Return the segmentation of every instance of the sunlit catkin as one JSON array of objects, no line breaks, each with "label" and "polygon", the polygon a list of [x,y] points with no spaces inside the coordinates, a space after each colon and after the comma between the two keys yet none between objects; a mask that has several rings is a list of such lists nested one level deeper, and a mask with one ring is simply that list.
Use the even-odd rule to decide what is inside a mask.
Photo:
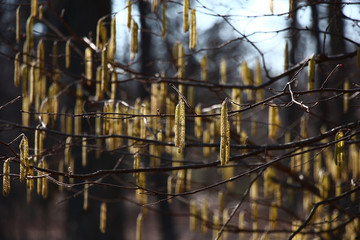
[{"label": "sunlit catkin", "polygon": [[21,39],[21,20],[20,13],[21,5],[19,5],[16,10],[16,42],[19,43],[20,43]]},{"label": "sunlit catkin", "polygon": [[220,83],[222,84],[226,84],[227,80],[227,63],[225,59],[222,59],[220,63]]},{"label": "sunlit catkin", "polygon": [[65,141],[65,147],[64,154],[65,162],[66,166],[70,166],[71,156],[71,149],[72,137],[70,136],[68,136]]},{"label": "sunlit catkin", "polygon": [[208,212],[209,204],[207,199],[204,199],[202,203],[201,210],[201,232],[202,234],[206,234],[208,230],[208,225],[207,225],[209,220],[208,217],[209,213]]},{"label": "sunlit catkin", "polygon": [[[245,85],[249,86],[253,85],[251,77],[251,73],[247,63],[248,62],[244,61],[241,64],[240,69],[241,77],[244,84]],[[251,89],[246,89],[245,91],[249,101],[252,101],[254,99],[253,92]]]},{"label": "sunlit catkin", "polygon": [[197,227],[197,207],[196,200],[192,199],[191,201],[190,199],[190,220],[189,218],[190,231],[191,231],[195,232]]},{"label": "sunlit catkin", "polygon": [[273,7],[273,0],[270,0],[270,8],[271,14],[274,14]]},{"label": "sunlit catkin", "polygon": [[82,166],[85,167],[87,166],[87,137],[82,137]]},{"label": "sunlit catkin", "polygon": [[34,179],[32,178],[34,175],[34,167],[33,169],[34,164],[34,160],[31,156],[31,158],[29,158],[27,169],[27,187],[31,192],[34,188]]},{"label": "sunlit catkin", "polygon": [[85,184],[84,185],[84,193],[82,194],[84,194],[83,198],[84,196],[83,203],[83,210],[87,211],[86,210],[88,209],[89,203],[89,184],[87,183]]},{"label": "sunlit catkin", "polygon": [[24,182],[24,181],[26,174],[26,170],[28,163],[29,149],[28,144],[28,140],[26,136],[24,134],[23,136],[19,146],[20,152],[20,182]]},{"label": "sunlit catkin", "polygon": [[38,9],[39,12],[38,15],[39,20],[43,20],[44,18],[44,5],[40,5]]},{"label": "sunlit catkin", "polygon": [[31,0],[31,15],[32,17],[36,17],[38,13],[38,0]]},{"label": "sunlit catkin", "polygon": [[142,232],[143,218],[143,213],[139,213],[137,218],[136,225],[136,240],[142,240],[142,234],[143,236]]},{"label": "sunlit catkin", "polygon": [[138,27],[137,23],[133,20],[131,20],[131,41],[130,50],[131,54],[130,57],[132,61],[135,57],[135,55],[138,51]]},{"label": "sunlit catkin", "polygon": [[[195,121],[194,129],[195,137],[199,139],[203,138],[202,137],[203,132],[202,123],[202,118],[198,116],[199,117],[195,117],[194,121]],[[201,115],[202,110],[201,108],[201,104],[199,104],[195,107],[195,111],[197,115]]]},{"label": "sunlit catkin", "polygon": [[[185,77],[185,63],[184,48],[182,44],[180,43],[178,43],[177,46],[177,59],[178,73],[178,77],[181,79]],[[180,86],[179,87],[180,89]],[[182,93],[183,95],[183,92]]]},{"label": "sunlit catkin", "polygon": [[218,234],[218,232],[220,228],[220,220],[219,211],[215,211],[213,215],[212,226],[212,239],[216,239],[216,238]]},{"label": "sunlit catkin", "polygon": [[116,16],[113,16],[111,23],[110,40],[109,38],[108,49],[108,53],[107,51],[108,57],[108,59],[111,63],[113,61],[115,56],[116,50]]},{"label": "sunlit catkin", "polygon": [[14,66],[14,85],[17,87],[21,86],[20,85],[20,73],[21,75],[20,68],[20,52],[19,52],[15,55]]},{"label": "sunlit catkin", "polygon": [[132,2],[133,1],[129,0],[127,2],[127,26],[130,30],[131,27],[132,15]]},{"label": "sunlit catkin", "polygon": [[277,122],[278,115],[278,111],[276,107],[269,106],[268,123],[268,135],[270,139],[275,139],[277,134],[278,127]]},{"label": "sunlit catkin", "polygon": [[[255,70],[254,82],[257,87],[259,87],[262,83],[261,65],[259,60],[257,60]],[[264,88],[260,88],[256,90],[256,102],[259,102],[263,100],[264,98]]]},{"label": "sunlit catkin", "polygon": [[191,29],[190,27],[190,31],[189,38],[190,36],[189,46],[190,44],[189,48],[193,50],[194,49],[196,48],[197,38],[196,20],[196,12],[195,8],[191,10],[190,23]]},{"label": "sunlit catkin", "polygon": [[101,233],[105,234],[106,232],[107,213],[107,204],[104,202],[102,202],[100,208],[100,226],[99,226]]},{"label": "sunlit catkin", "polygon": [[183,100],[181,98],[175,109],[175,121],[174,126],[175,136],[174,138],[175,146],[176,148],[177,146],[179,154],[182,151],[185,145],[185,105]]},{"label": "sunlit catkin", "polygon": [[201,59],[200,63],[201,71],[201,80],[206,81],[208,77],[208,59],[206,55],[204,55]]},{"label": "sunlit catkin", "polygon": [[4,161],[3,170],[3,195],[6,196],[10,193],[10,159],[8,159]]},{"label": "sunlit catkin", "polygon": [[102,50],[104,46],[107,41],[107,35],[106,28],[104,26],[104,21],[105,17],[101,18],[100,18],[97,23],[96,34],[96,45],[99,50]]},{"label": "sunlit catkin", "polygon": [[[42,177],[42,183],[41,194],[44,200],[45,199],[46,199],[48,195],[48,180],[46,176]],[[48,168],[47,163],[45,159],[43,159],[42,166],[43,169],[47,169]]]},{"label": "sunlit catkin", "polygon": [[65,67],[68,69],[70,67],[71,61],[71,39],[69,39],[66,41],[65,50]]},{"label": "sunlit catkin", "polygon": [[[29,50],[33,48],[34,40],[33,34],[33,30],[34,18],[30,15],[27,20],[26,25],[26,37],[27,49],[29,49]],[[29,55],[29,52],[28,53]]]},{"label": "sunlit catkin", "polygon": [[221,113],[221,131],[220,136],[221,134],[220,145],[220,159],[221,165],[225,165],[229,162],[230,150],[230,128],[228,118],[228,113],[227,100],[225,99],[222,104]]},{"label": "sunlit catkin", "polygon": [[90,47],[87,47],[85,50],[85,76],[87,80],[87,82],[86,80],[87,85],[91,85],[92,75],[93,74],[92,67],[92,51]]},{"label": "sunlit catkin", "polygon": [[186,32],[189,30],[189,0],[184,0],[183,7],[183,31]]},{"label": "sunlit catkin", "polygon": [[167,28],[167,1],[163,1],[162,16],[162,37],[165,38],[166,38]]},{"label": "sunlit catkin", "polygon": [[185,188],[185,171],[183,168],[181,171],[180,169],[177,173],[175,187],[175,192],[176,194],[183,193]]},{"label": "sunlit catkin", "polygon": [[308,90],[312,90],[314,89],[315,75],[315,55],[312,55],[308,64]]},{"label": "sunlit catkin", "polygon": [[335,159],[335,163],[337,166],[341,166],[341,163],[344,162],[345,158],[345,142],[343,139],[344,135],[342,130],[340,130],[336,133],[335,140],[339,142],[336,142],[335,145],[335,151],[334,155]]}]

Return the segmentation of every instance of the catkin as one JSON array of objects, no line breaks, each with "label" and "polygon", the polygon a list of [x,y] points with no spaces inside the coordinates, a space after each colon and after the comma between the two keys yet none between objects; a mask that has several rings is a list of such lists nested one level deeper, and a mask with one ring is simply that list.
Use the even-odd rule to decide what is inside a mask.
[{"label": "catkin", "polygon": [[69,38],[66,42],[65,49],[65,67],[68,69],[70,67],[71,59],[71,41]]},{"label": "catkin", "polygon": [[23,183],[26,175],[26,170],[28,163],[28,157],[29,153],[28,144],[28,140],[26,136],[24,134],[23,137],[21,141],[19,146],[20,152],[20,181]]},{"label": "catkin", "polygon": [[[37,173],[37,194],[40,195],[41,195],[42,191],[42,177],[41,177],[43,173],[41,172],[43,171],[38,170]],[[38,164],[38,168],[43,168],[43,161],[40,161]]]},{"label": "catkin", "polygon": [[35,83],[35,71],[36,65],[35,67],[35,62],[32,62],[29,73],[29,84],[28,88],[29,104],[31,105],[33,103],[34,99]]},{"label": "catkin", "polygon": [[213,221],[212,226],[213,224],[212,229],[213,227],[212,234],[212,238],[215,239],[217,238],[220,227],[220,220],[219,211],[215,211],[213,215]]},{"label": "catkin", "polygon": [[220,159],[221,165],[225,165],[229,162],[230,144],[229,128],[230,129],[228,118],[228,113],[227,100],[224,100],[222,104],[221,113],[221,125],[220,129],[221,133],[220,134],[221,138],[220,143]]},{"label": "catkin", "polygon": [[110,36],[108,47],[108,59],[109,61],[113,61],[115,56],[116,50],[116,16],[113,16],[111,23],[111,27]]},{"label": "catkin", "polygon": [[314,89],[315,75],[315,57],[313,54],[308,64],[308,90],[312,90]]},{"label": "catkin", "polygon": [[165,1],[163,1],[162,16],[162,36],[165,40],[166,37],[167,29],[167,2]]},{"label": "catkin", "polygon": [[222,84],[226,84],[227,80],[227,63],[225,59],[222,59],[220,65],[220,77],[221,75],[220,82]]},{"label": "catkin", "polygon": [[71,156],[71,149],[72,137],[70,136],[68,136],[65,141],[65,151],[64,149],[65,162],[66,166],[70,166]]},{"label": "catkin", "polygon": [[130,49],[131,54],[130,57],[132,61],[135,57],[135,55],[138,51],[138,27],[137,23],[133,20],[131,20],[131,42]]},{"label": "catkin", "polygon": [[196,201],[192,199],[191,201],[190,199],[190,218],[189,220],[190,230],[194,232],[196,231],[197,223],[197,208]]},{"label": "catkin", "polygon": [[208,230],[208,225],[207,227],[208,219],[208,200],[206,199],[204,199],[203,203],[202,201],[201,214],[201,232],[202,234],[206,234]]},{"label": "catkin", "polygon": [[39,19],[39,20],[43,20],[44,16],[44,6],[42,5],[40,5],[38,9],[39,11],[39,17],[38,15]]},{"label": "catkin", "polygon": [[[34,41],[33,32],[33,28],[34,20],[32,16],[30,15],[27,20],[26,25],[26,40],[27,44],[26,48],[29,50],[33,48]],[[28,51],[27,53],[29,54],[30,52]]]},{"label": "catkin", "polygon": [[93,71],[92,70],[92,51],[90,47],[89,47],[85,49],[85,76],[87,80],[87,82],[86,80],[87,85],[91,85],[92,75]]},{"label": "catkin", "polygon": [[276,107],[269,106],[268,123],[268,135],[270,139],[275,139],[277,134],[278,126],[276,123],[277,121],[278,115],[278,111]]},{"label": "catkin", "polygon": [[273,8],[273,0],[270,0],[270,10],[272,14],[274,13]]},{"label": "catkin", "polygon": [[19,5],[16,10],[16,42],[19,43],[20,43],[21,39],[21,20],[20,13],[21,5]]},{"label": "catkin", "polygon": [[141,213],[139,213],[137,218],[136,225],[136,240],[142,240],[142,232],[143,218],[143,214]]},{"label": "catkin", "polygon": [[175,122],[174,126],[175,134],[175,146],[176,148],[177,146],[179,154],[181,152],[185,145],[185,105],[183,100],[181,98],[175,109]]},{"label": "catkin", "polygon": [[205,81],[207,80],[208,76],[208,59],[206,55],[202,57],[201,60],[200,64],[201,68],[201,79]]},{"label": "catkin", "polygon": [[36,17],[38,13],[38,0],[31,0],[31,15],[32,17]]},{"label": "catkin", "polygon": [[89,184],[87,183],[85,184],[84,185],[84,197],[83,206],[83,210],[85,210],[85,212],[88,208],[89,204]]},{"label": "catkin", "polygon": [[190,44],[189,48],[193,50],[194,49],[196,48],[197,38],[196,20],[196,10],[194,9],[192,9],[190,19],[191,28],[190,29],[190,33],[189,35],[190,39],[189,44]]},{"label": "catkin", "polygon": [[100,226],[99,226],[101,233],[105,234],[106,230],[107,213],[107,206],[105,202],[102,202],[100,208]]},{"label": "catkin", "polygon": [[6,196],[10,193],[10,159],[8,159],[4,161],[3,170],[3,195]]},{"label": "catkin", "polygon": [[[349,104],[349,93],[344,93],[343,100],[343,113],[347,113],[348,112]],[[350,88],[350,84],[348,80],[345,80],[344,85],[344,90],[349,90]]]},{"label": "catkin", "polygon": [[[185,63],[184,48],[182,44],[180,43],[178,43],[177,46],[177,57],[178,73],[178,77],[181,79],[185,77]],[[182,94],[184,93],[180,91]]]},{"label": "catkin", "polygon": [[20,69],[20,52],[19,52],[15,55],[14,66],[14,85],[17,87],[21,86],[20,85],[20,72],[21,74]]},{"label": "catkin", "polygon": [[131,14],[132,8],[132,2],[133,1],[129,0],[127,2],[127,26],[130,30],[131,27],[132,21],[132,12]]},{"label": "catkin", "polygon": [[[202,137],[203,132],[202,123],[202,118],[198,116],[199,117],[195,117],[195,127],[194,131],[195,135],[196,138],[201,139]],[[202,110],[201,108],[201,104],[199,104],[195,107],[195,111],[197,115],[201,115]]]},{"label": "catkin", "polygon": [[335,143],[335,155],[334,153],[335,159],[335,164],[339,166],[341,166],[341,164],[345,159],[345,142],[344,140],[338,141],[344,137],[343,131],[341,130],[340,130],[336,133],[335,140],[339,142]]},{"label": "catkin", "polygon": [[[251,73],[246,61],[243,61],[240,67],[240,71],[242,80],[245,85],[249,86],[253,85],[251,77]],[[251,89],[246,89],[245,91],[247,95],[249,101],[252,101],[254,99],[253,92]]]},{"label": "catkin", "polygon": [[82,140],[82,166],[85,167],[87,166],[87,137],[83,137]]},{"label": "catkin", "polygon": [[186,32],[189,30],[189,0],[184,0],[183,7],[183,31]]},{"label": "catkin", "polygon": [[[27,176],[33,177],[34,175],[34,160],[33,158],[29,158],[29,161],[27,169]],[[32,178],[27,178],[27,187],[31,192],[34,188],[34,179]]]},{"label": "catkin", "polygon": [[[41,193],[43,198],[46,199],[48,194],[48,180],[46,176],[45,176],[43,177],[42,178],[42,184]],[[42,167],[43,169],[47,169],[47,163],[44,158],[43,160]]]}]

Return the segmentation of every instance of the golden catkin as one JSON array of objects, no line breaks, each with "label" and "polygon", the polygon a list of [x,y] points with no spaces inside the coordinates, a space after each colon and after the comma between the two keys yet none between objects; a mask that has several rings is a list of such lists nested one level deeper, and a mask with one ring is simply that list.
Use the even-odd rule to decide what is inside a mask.
[{"label": "golden catkin", "polygon": [[[245,213],[244,211],[240,211],[238,218],[238,226],[240,230],[243,230],[245,227]],[[239,235],[239,239],[244,239],[244,232],[242,231],[240,231]]]},{"label": "golden catkin", "polygon": [[117,74],[116,72],[112,72],[111,75],[111,92],[110,99],[115,100],[116,98],[117,83],[118,77],[117,79]]},{"label": "golden catkin", "polygon": [[87,150],[88,152],[87,145],[87,137],[82,137],[82,166],[85,167],[87,166]]},{"label": "golden catkin", "polygon": [[220,159],[221,165],[225,165],[229,162],[230,148],[230,137],[229,132],[230,134],[230,128],[228,118],[228,113],[227,100],[225,99],[222,104],[221,113],[221,125],[220,130],[221,128],[221,135],[220,133],[221,138],[220,143]]},{"label": "golden catkin", "polygon": [[131,41],[130,50],[131,54],[130,57],[132,61],[135,57],[135,55],[138,51],[138,27],[137,23],[133,20],[131,20]]},{"label": "golden catkin", "polygon": [[270,8],[271,14],[274,14],[273,7],[273,0],[270,0]]},{"label": "golden catkin", "polygon": [[271,204],[270,210],[269,210],[270,212],[269,213],[270,229],[274,229],[274,231],[277,227],[277,224],[278,210],[277,206],[275,204]]},{"label": "golden catkin", "polygon": [[103,92],[101,86],[102,88],[102,67],[100,66],[98,66],[96,70],[96,88],[95,99],[98,101],[103,99]]},{"label": "golden catkin", "polygon": [[[349,104],[349,93],[344,93],[343,98],[343,113],[347,113],[348,112]],[[344,85],[344,90],[349,90],[350,88],[350,84],[348,80],[345,80]]]},{"label": "golden catkin", "polygon": [[213,221],[212,219],[213,224],[212,229],[213,227],[212,234],[212,239],[216,239],[218,235],[219,230],[221,225],[220,224],[220,220],[219,211],[215,211],[213,215]]},{"label": "golden catkin", "polygon": [[[185,63],[184,48],[182,44],[180,43],[178,43],[177,46],[177,58],[178,72],[178,76],[180,79],[185,78]],[[180,84],[179,86],[179,91],[180,89]],[[184,93],[180,91],[182,94]]]},{"label": "golden catkin", "polygon": [[192,169],[187,169],[186,172],[186,191],[188,192],[192,191]]},{"label": "golden catkin", "polygon": [[127,26],[130,30],[131,27],[132,17],[132,2],[133,1],[129,0],[127,2]]},{"label": "golden catkin", "polygon": [[268,135],[270,139],[275,139],[277,134],[278,128],[277,121],[278,115],[278,111],[276,107],[269,106],[268,123]]},{"label": "golden catkin", "polygon": [[[141,163],[140,155],[137,153],[134,154],[134,159],[133,168],[134,170],[139,169],[140,169]],[[135,177],[137,185],[138,183],[139,185],[139,172],[134,172],[133,175]]]},{"label": "golden catkin", "polygon": [[8,159],[4,161],[3,170],[3,195],[5,196],[9,195],[10,191],[10,159]]},{"label": "golden catkin", "polygon": [[116,50],[116,16],[113,16],[111,23],[110,40],[109,38],[108,49],[108,53],[107,51],[108,57],[108,59],[111,63],[113,61],[115,56]]},{"label": "golden catkin", "polygon": [[28,144],[28,140],[26,136],[24,134],[23,136],[19,146],[20,152],[20,182],[24,182],[24,180],[26,176],[26,170],[28,163],[29,149]]},{"label": "golden catkin", "polygon": [[89,205],[89,184],[87,183],[85,184],[84,185],[84,193],[83,206],[83,210],[87,211],[86,210],[88,209]]},{"label": "golden catkin", "polygon": [[344,135],[342,130],[340,130],[336,133],[335,140],[339,142],[335,143],[335,151],[334,155],[335,159],[335,164],[339,166],[341,166],[342,162],[344,162],[345,158],[345,141],[340,139],[343,139]]},{"label": "golden catkin", "polygon": [[20,77],[21,73],[20,70],[20,52],[19,52],[15,55],[14,66],[14,85],[17,87],[21,86],[20,85]]},{"label": "golden catkin", "polygon": [[70,136],[66,137],[65,144],[64,157],[66,166],[70,166],[71,156],[72,158],[71,154],[71,150],[72,138],[73,137]]},{"label": "golden catkin", "polygon": [[16,10],[16,42],[19,43],[20,43],[21,39],[21,20],[20,13],[21,5],[19,5]]},{"label": "golden catkin", "polygon": [[[202,123],[202,117],[198,117],[200,116],[196,117],[195,117],[194,121],[195,121],[194,129],[195,137],[199,139],[203,138],[202,137],[203,132]],[[199,104],[195,107],[195,111],[197,115],[201,115],[202,110],[201,108],[201,104]]]},{"label": "golden catkin", "polygon": [[39,20],[43,20],[44,18],[44,6],[42,5],[40,5],[38,9],[39,13],[38,15],[40,16],[38,16]]},{"label": "golden catkin", "polygon": [[189,38],[190,36],[189,46],[190,44],[189,48],[193,50],[194,49],[196,48],[197,38],[196,20],[196,12],[195,8],[191,10],[190,23],[191,29],[190,27],[190,31]]},{"label": "golden catkin", "polygon": [[28,88],[29,104],[31,105],[33,103],[35,94],[34,95],[35,87],[35,69],[36,67],[35,62],[32,62],[29,73],[29,84]]},{"label": "golden catkin", "polygon": [[151,7],[151,12],[153,12],[153,14],[156,10],[158,6],[159,2],[159,0],[152,0]]},{"label": "golden catkin", "polygon": [[[33,48],[34,40],[33,34],[33,30],[34,18],[30,15],[27,20],[26,25],[26,44],[27,44],[26,48],[29,50]],[[29,54],[30,52],[28,51],[27,53]]]},{"label": "golden catkin", "polygon": [[306,138],[308,137],[308,115],[303,115],[300,120],[300,136],[305,139]]},{"label": "golden catkin", "polygon": [[[230,216],[229,218],[229,211],[228,209],[224,209],[222,213],[223,223],[224,225],[228,219],[229,221]],[[228,238],[228,232],[226,227],[224,232],[223,230],[222,237],[221,239],[223,240],[227,240]]]},{"label": "golden catkin", "polygon": [[[240,71],[242,80],[244,84],[245,85],[249,86],[253,85],[251,77],[251,73],[246,61],[243,61],[240,67]],[[254,99],[254,95],[252,90],[250,89],[246,89],[245,91],[249,101],[252,101]]]},{"label": "golden catkin", "polygon": [[189,0],[184,0],[183,7],[183,31],[186,32],[189,30]]},{"label": "golden catkin", "polygon": [[308,64],[308,90],[312,90],[314,89],[315,75],[315,55],[312,55]]},{"label": "golden catkin", "polygon": [[137,218],[136,225],[136,240],[142,240],[142,234],[143,236],[142,232],[143,218],[143,213],[139,213]]},{"label": "golden catkin", "polygon": [[288,43],[286,40],[285,44],[284,55],[284,71],[287,71],[289,67],[289,58],[288,47]]},{"label": "golden catkin", "polygon": [[175,121],[174,126],[175,136],[174,138],[175,146],[176,148],[177,146],[179,154],[183,149],[185,145],[185,105],[183,100],[181,98],[175,109]]},{"label": "golden catkin", "polygon": [[162,37],[165,38],[166,38],[167,28],[167,1],[163,1],[162,16]]},{"label": "golden catkin", "polygon": [[103,48],[107,41],[107,35],[106,28],[104,26],[104,18],[106,17],[103,17],[99,19],[97,23],[96,34],[96,45],[99,50],[103,50]]},{"label": "golden catkin", "polygon": [[87,82],[86,80],[87,85],[91,85],[92,75],[93,74],[92,67],[92,51],[90,47],[87,47],[85,50],[85,76],[87,80]]},{"label": "golden catkin", "polygon": [[[46,176],[45,176],[43,177],[42,178],[42,184],[41,193],[43,198],[46,199],[48,195],[48,180]],[[43,159],[42,166],[43,169],[47,169],[47,163],[45,159]]]},{"label": "golden catkin", "polygon": [[191,231],[195,232],[197,228],[197,207],[196,200],[192,199],[191,201],[190,199],[190,220],[189,218],[190,231]]},{"label": "golden catkin", "polygon": [[200,63],[201,69],[201,80],[206,81],[208,78],[208,59],[206,55],[204,55],[201,59]]},{"label": "golden catkin", "polygon": [[68,69],[70,67],[71,61],[71,39],[69,39],[66,41],[65,50],[65,67]]},{"label": "golden catkin", "polygon": [[208,212],[209,204],[207,199],[204,199],[202,203],[201,210],[201,232],[202,234],[206,234],[208,230],[208,226],[207,225],[209,220],[208,217],[209,213]]},{"label": "golden catkin", "polygon": [[25,126],[29,126],[30,116],[29,112],[30,108],[29,98],[27,93],[25,92],[23,92],[22,101],[22,125]]},{"label": "golden catkin", "polygon": [[101,85],[102,97],[107,90],[108,88],[108,65],[107,67],[108,62],[107,56],[108,49],[106,45],[103,49],[101,57]]},{"label": "golden catkin", "polygon": [[36,17],[38,13],[38,0],[31,0],[31,15],[32,17]]},{"label": "golden catkin", "polygon": [[101,233],[105,234],[106,232],[107,213],[107,204],[104,202],[102,202],[100,208],[100,224],[99,228],[101,232]]},{"label": "golden catkin", "polygon": [[[254,82],[257,87],[259,87],[262,83],[261,65],[259,60],[257,60],[255,70]],[[264,88],[260,88],[256,90],[256,102],[261,102],[264,98]]]},{"label": "golden catkin", "polygon": [[175,186],[175,192],[176,194],[183,193],[185,188],[185,171],[183,168],[181,171],[180,169],[177,173],[176,181]]},{"label": "golden catkin", "polygon": [[[34,158],[29,158],[27,170],[27,176],[29,177],[33,177],[34,175],[34,167],[33,169],[34,163]],[[34,179],[32,178],[27,178],[27,187],[31,192],[34,188]]]},{"label": "golden catkin", "polygon": [[227,82],[227,63],[225,59],[222,59],[220,63],[220,83],[222,84],[226,84]]}]

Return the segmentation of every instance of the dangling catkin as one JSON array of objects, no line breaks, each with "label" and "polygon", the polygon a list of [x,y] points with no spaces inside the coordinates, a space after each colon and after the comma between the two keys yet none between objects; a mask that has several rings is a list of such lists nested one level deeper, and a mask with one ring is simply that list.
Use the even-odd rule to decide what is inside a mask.
[{"label": "dangling catkin", "polygon": [[133,1],[129,0],[127,2],[127,26],[130,30],[131,27],[132,19],[132,12],[131,14],[132,8],[132,2]]},{"label": "dangling catkin", "polygon": [[205,81],[207,80],[208,76],[208,60],[206,55],[202,57],[201,60],[200,64],[201,68],[201,79]]},{"label": "dangling catkin", "polygon": [[10,193],[10,159],[8,159],[4,161],[3,170],[3,195],[6,196]]},{"label": "dangling catkin", "polygon": [[314,89],[315,75],[315,57],[313,54],[308,64],[308,90],[312,90]]},{"label": "dangling catkin", "polygon": [[[43,198],[46,199],[48,194],[48,180],[46,176],[45,176],[43,177],[42,178],[42,186],[41,193]],[[43,159],[42,168],[47,169],[47,163],[45,159]]]},{"label": "dangling catkin", "polygon": [[23,183],[26,175],[26,167],[27,169],[29,151],[28,146],[28,140],[26,136],[24,134],[23,137],[21,141],[19,146],[20,152],[20,181]]},{"label": "dangling catkin", "polygon": [[131,54],[130,57],[132,61],[135,57],[135,55],[138,51],[138,27],[137,23],[133,20],[131,20],[131,41],[130,50]]},{"label": "dangling catkin", "polygon": [[19,43],[20,43],[21,39],[21,20],[20,13],[21,5],[19,5],[16,10],[16,42]]},{"label": "dangling catkin", "polygon": [[220,129],[221,133],[220,132],[221,137],[220,144],[220,159],[221,165],[226,165],[229,161],[230,144],[229,127],[230,129],[228,118],[228,113],[227,100],[225,99],[222,104],[221,113],[221,125]]},{"label": "dangling catkin", "polygon": [[174,123],[175,138],[174,143],[175,141],[175,146],[176,148],[177,146],[179,154],[181,152],[185,145],[185,105],[183,100],[181,98],[175,109],[175,125]]},{"label": "dangling catkin", "polygon": [[196,232],[194,231],[196,231],[197,223],[197,209],[196,200],[192,199],[191,201],[190,199],[190,220],[189,218],[190,231]]},{"label": "dangling catkin", "polygon": [[344,140],[338,141],[338,140],[342,139],[344,135],[342,130],[339,130],[336,135],[335,138],[335,140],[339,142],[335,143],[335,155],[334,153],[335,159],[335,164],[339,166],[341,166],[341,164],[345,159],[345,142]]},{"label": "dangling catkin", "polygon": [[32,17],[36,17],[38,13],[38,0],[31,0],[31,15]]},{"label": "dangling catkin", "polygon": [[88,209],[89,203],[89,199],[88,201],[89,195],[89,184],[87,183],[85,184],[84,185],[84,197],[83,206],[83,210],[87,211],[86,210]]},{"label": "dangling catkin", "polygon": [[107,213],[107,206],[105,202],[102,202],[100,208],[100,226],[99,226],[101,233],[105,234],[106,230]]},{"label": "dangling catkin", "polygon": [[87,82],[86,80],[87,85],[91,85],[92,75],[92,51],[90,47],[87,47],[85,50],[85,76],[87,80]]},{"label": "dangling catkin", "polygon": [[186,32],[189,30],[189,16],[188,18],[189,12],[189,0],[184,0],[183,7],[183,31]]},{"label": "dangling catkin", "polygon": [[110,37],[108,45],[108,60],[112,62],[114,59],[116,51],[116,16],[113,16],[111,23],[111,28]]},{"label": "dangling catkin", "polygon": [[143,218],[143,214],[141,213],[139,213],[137,218],[136,225],[136,240],[142,240],[142,232]]},{"label": "dangling catkin", "polygon": [[15,55],[14,66],[14,85],[17,87],[21,86],[20,85],[20,52],[19,52]]},{"label": "dangling catkin", "polygon": [[194,49],[196,48],[197,38],[196,20],[196,10],[194,9],[193,8],[191,12],[190,23],[191,25],[189,37],[190,37],[190,44],[189,48],[193,50]]},{"label": "dangling catkin", "polygon": [[69,39],[66,41],[65,52],[65,67],[68,69],[70,67],[71,59],[71,39]]},{"label": "dangling catkin", "polygon": [[227,63],[225,59],[222,59],[220,65],[220,77],[221,75],[220,82],[222,84],[226,84],[227,80]]}]

